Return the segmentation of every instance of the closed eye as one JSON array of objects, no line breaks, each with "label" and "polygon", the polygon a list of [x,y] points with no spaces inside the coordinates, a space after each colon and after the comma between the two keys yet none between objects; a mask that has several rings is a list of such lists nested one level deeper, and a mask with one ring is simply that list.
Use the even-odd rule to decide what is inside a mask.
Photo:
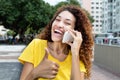
[{"label": "closed eye", "polygon": [[70,23],[66,23],[64,24],[71,25],[71,23]]},{"label": "closed eye", "polygon": [[56,19],[54,20],[59,21],[61,20],[56,18]]}]

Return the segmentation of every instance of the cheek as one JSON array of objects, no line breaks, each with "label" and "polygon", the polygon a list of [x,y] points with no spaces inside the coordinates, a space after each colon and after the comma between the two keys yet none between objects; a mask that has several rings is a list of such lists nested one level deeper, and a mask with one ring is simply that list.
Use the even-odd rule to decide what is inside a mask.
[{"label": "cheek", "polygon": [[71,29],[75,29],[75,22],[72,27],[71,28]]},{"label": "cheek", "polygon": [[74,27],[72,26],[67,26],[63,28],[66,30],[64,31],[70,30],[74,30]]},{"label": "cheek", "polygon": [[52,23],[52,28],[50,29],[53,29],[55,25],[55,22]]},{"label": "cheek", "polygon": [[53,27],[56,23],[56,21],[53,21],[52,25]]}]

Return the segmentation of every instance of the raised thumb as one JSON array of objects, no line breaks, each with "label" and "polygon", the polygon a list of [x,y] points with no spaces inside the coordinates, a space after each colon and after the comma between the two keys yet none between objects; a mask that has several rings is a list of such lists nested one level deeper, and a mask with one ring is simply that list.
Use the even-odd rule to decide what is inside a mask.
[{"label": "raised thumb", "polygon": [[45,48],[45,55],[43,60],[48,59],[48,56],[49,52],[48,48]]}]

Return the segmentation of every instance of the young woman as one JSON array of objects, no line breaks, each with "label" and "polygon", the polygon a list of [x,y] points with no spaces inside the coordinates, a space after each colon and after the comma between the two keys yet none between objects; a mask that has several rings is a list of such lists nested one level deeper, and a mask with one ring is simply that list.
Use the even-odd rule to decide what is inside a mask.
[{"label": "young woman", "polygon": [[[39,34],[37,39],[33,39],[33,41],[28,45],[19,58],[20,62],[22,62],[24,65],[21,75],[20,80],[64,80],[83,80],[86,78],[90,78],[91,63],[92,49],[91,49],[93,45],[92,28],[90,22],[85,13],[80,7],[71,5],[66,5],[68,6],[63,6],[60,8],[58,10],[50,22],[40,34]],[[63,35],[67,30],[74,39],[72,42],[68,42],[64,43],[62,42],[63,38]]]}]

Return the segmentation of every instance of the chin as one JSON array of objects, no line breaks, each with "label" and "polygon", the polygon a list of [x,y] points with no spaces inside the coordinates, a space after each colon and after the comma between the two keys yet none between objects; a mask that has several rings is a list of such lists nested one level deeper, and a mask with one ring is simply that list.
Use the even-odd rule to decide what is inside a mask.
[{"label": "chin", "polygon": [[62,39],[54,38],[52,38],[52,41],[55,42],[62,42]]}]

